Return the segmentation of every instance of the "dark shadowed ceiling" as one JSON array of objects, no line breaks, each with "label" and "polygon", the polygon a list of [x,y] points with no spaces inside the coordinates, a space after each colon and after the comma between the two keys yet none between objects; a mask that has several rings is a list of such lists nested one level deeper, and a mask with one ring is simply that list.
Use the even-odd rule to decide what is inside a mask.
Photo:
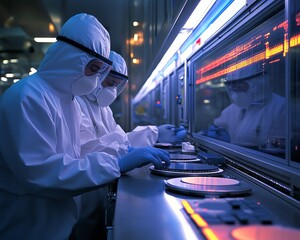
[{"label": "dark shadowed ceiling", "polygon": [[[122,0],[121,1],[115,0],[103,1],[99,0],[0,0],[0,59],[1,63],[0,72],[2,76],[6,73],[11,72],[15,73],[14,78],[20,78],[29,73],[31,67],[37,68],[41,59],[51,43],[37,43],[32,39],[35,37],[56,37],[62,25],[68,18],[77,13],[84,12],[95,15],[99,20],[107,29],[110,33],[111,37],[111,49],[125,55],[126,41],[128,37],[128,24],[126,20],[128,17],[128,0]],[[3,64],[3,60],[18,59],[13,61]],[[13,80],[9,78],[8,83]]]},{"label": "dark shadowed ceiling", "polygon": [[[112,105],[114,113],[120,117],[119,123],[129,131],[129,119],[131,108],[131,99],[135,96],[178,34],[187,19],[200,0],[0,0],[0,96],[12,84],[28,74],[38,68],[40,62],[51,43],[38,43],[34,41],[34,37],[56,37],[62,25],[73,15],[84,12],[95,16],[109,31],[111,39],[111,49],[121,54],[127,63],[129,79],[129,83],[123,92]],[[138,22],[137,26],[132,25],[134,21]]]},{"label": "dark shadowed ceiling", "polygon": [[[180,30],[181,25],[183,25],[185,19],[200,0],[0,0],[0,75],[1,79],[6,73],[14,73],[14,77],[9,77],[6,82],[0,81],[0,95],[15,79],[19,79],[29,74],[30,68],[37,68],[44,54],[51,44],[49,43],[37,43],[32,39],[35,37],[56,37],[63,23],[75,14],[83,12],[94,15],[106,27],[110,34],[111,38],[111,49],[121,54],[127,62],[129,77],[129,94],[131,97],[135,95],[141,87],[155,66]],[[133,21],[138,21],[139,25],[135,28],[132,24]],[[137,36],[138,40],[133,38]]]}]

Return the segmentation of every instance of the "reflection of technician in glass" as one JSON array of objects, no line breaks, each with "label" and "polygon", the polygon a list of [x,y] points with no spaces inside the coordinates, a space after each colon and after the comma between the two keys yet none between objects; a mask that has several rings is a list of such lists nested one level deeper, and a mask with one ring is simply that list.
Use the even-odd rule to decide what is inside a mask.
[{"label": "reflection of technician in glass", "polygon": [[219,117],[214,120],[214,124],[208,131],[206,135],[228,141],[235,144],[251,147],[259,147],[272,148],[281,147],[275,144],[283,144],[285,143],[281,140],[285,138],[285,99],[281,96],[272,92],[270,81],[270,77],[263,67],[261,63],[256,63],[227,74],[225,83],[228,94],[232,102],[228,107],[224,109]]}]

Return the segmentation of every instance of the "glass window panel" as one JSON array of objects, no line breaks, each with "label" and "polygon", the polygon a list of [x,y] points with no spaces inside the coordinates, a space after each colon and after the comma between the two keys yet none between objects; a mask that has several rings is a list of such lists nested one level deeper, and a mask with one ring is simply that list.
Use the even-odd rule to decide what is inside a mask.
[{"label": "glass window panel", "polygon": [[291,65],[290,69],[291,85],[291,115],[290,113],[291,119],[291,159],[292,161],[300,163],[300,80],[299,82],[300,76],[300,16],[300,1],[291,1],[290,4],[291,17],[290,20],[290,53],[291,59],[290,63]]},{"label": "glass window panel", "polygon": [[210,51],[208,56],[203,56],[195,62],[195,77],[196,85],[195,90],[194,135],[201,134],[238,145],[283,158],[285,155],[286,117],[285,80],[285,59],[288,49],[287,31],[288,29],[283,10],[263,23],[236,40],[230,40],[228,45],[217,48],[215,52]]}]

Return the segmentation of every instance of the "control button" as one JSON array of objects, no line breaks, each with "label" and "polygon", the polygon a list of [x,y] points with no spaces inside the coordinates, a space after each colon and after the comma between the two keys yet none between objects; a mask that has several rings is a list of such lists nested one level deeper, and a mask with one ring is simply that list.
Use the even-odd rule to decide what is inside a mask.
[{"label": "control button", "polygon": [[232,201],[228,201],[228,202],[231,206],[233,209],[240,209],[241,203],[241,201],[237,200],[230,200]]},{"label": "control button", "polygon": [[241,211],[242,212],[236,212],[235,215],[241,224],[248,224],[249,220],[249,215]]},{"label": "control button", "polygon": [[260,223],[268,225],[266,224],[272,224],[273,222],[271,218],[268,214],[255,214],[255,215],[260,222]]},{"label": "control button", "polygon": [[202,214],[198,214],[209,224],[220,224],[224,223],[216,216],[208,213],[200,213]]},{"label": "control button", "polygon": [[236,220],[234,216],[230,214],[223,214],[218,216],[221,220],[223,222],[227,224],[235,224]]}]

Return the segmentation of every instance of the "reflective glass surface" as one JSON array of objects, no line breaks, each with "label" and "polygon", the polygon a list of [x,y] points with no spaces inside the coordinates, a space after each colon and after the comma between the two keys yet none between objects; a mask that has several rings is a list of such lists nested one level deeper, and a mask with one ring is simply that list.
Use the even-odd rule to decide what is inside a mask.
[{"label": "reflective glass surface", "polygon": [[194,68],[195,88],[195,102],[193,131],[195,136],[199,135],[205,135],[209,137],[276,156],[280,158],[285,158],[286,141],[288,128],[286,120],[287,114],[286,82],[285,71],[287,54],[289,50],[288,28],[283,10],[245,34],[234,38],[229,45],[223,46],[196,60]]}]

